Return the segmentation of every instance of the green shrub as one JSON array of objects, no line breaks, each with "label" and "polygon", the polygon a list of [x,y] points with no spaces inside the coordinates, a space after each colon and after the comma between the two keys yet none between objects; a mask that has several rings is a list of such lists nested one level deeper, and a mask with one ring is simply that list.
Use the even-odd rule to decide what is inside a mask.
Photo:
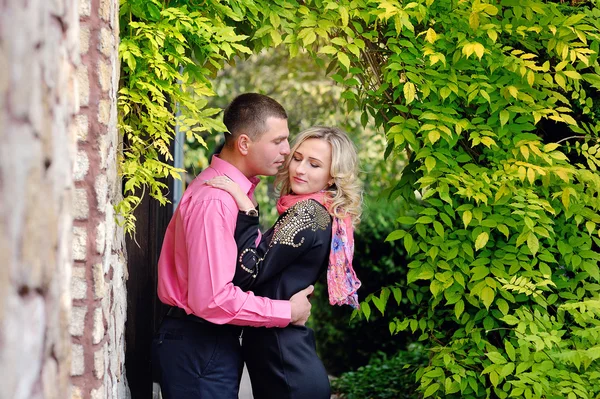
[{"label": "green shrub", "polygon": [[427,354],[422,345],[418,344],[410,344],[407,349],[399,352],[395,356],[389,357],[383,353],[379,353],[371,359],[368,365],[360,367],[355,371],[345,373],[332,381],[332,391],[342,399],[392,399],[415,398],[417,394],[418,383],[416,381],[415,374],[418,367],[425,365],[427,360]]}]

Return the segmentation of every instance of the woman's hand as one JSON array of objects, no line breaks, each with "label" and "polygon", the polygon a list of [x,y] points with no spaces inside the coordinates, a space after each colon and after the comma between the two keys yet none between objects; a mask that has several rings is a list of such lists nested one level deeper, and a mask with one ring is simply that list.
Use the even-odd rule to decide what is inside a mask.
[{"label": "woman's hand", "polygon": [[247,195],[242,190],[238,184],[226,176],[218,176],[206,181],[204,183],[213,187],[221,189],[227,192],[232,195],[238,206],[239,210],[244,211],[256,208],[253,203]]}]

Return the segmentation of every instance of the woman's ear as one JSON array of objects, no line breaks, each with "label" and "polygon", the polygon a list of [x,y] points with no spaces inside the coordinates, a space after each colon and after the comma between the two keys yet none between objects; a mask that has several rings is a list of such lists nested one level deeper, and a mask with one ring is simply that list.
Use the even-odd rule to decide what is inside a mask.
[{"label": "woman's ear", "polygon": [[236,144],[239,151],[242,155],[247,155],[249,150],[250,142],[250,137],[245,134],[241,134],[238,138]]}]

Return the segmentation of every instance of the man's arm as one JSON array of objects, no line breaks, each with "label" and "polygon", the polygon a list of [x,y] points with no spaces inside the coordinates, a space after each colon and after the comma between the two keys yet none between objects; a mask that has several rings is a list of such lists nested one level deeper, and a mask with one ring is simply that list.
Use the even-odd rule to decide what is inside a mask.
[{"label": "man's arm", "polygon": [[237,253],[232,222],[237,216],[237,209],[232,209],[220,200],[208,200],[190,205],[180,233],[179,239],[185,240],[188,269],[188,305],[191,311],[198,316],[217,324],[229,324],[253,326],[284,327],[291,322],[303,324],[310,313],[310,304],[305,294],[303,301],[302,295],[289,301],[274,300],[256,296],[251,292],[245,292],[231,283],[235,272]]}]

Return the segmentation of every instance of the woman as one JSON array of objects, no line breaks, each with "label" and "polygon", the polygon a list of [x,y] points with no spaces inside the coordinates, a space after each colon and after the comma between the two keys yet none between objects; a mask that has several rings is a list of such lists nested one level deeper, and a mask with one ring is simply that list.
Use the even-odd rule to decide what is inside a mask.
[{"label": "woman", "polygon": [[[233,282],[246,290],[252,289],[255,294],[275,299],[288,299],[295,293],[316,282],[320,274],[326,269],[330,304],[348,304],[358,308],[357,289],[361,286],[351,266],[353,251],[353,228],[359,222],[361,197],[357,176],[357,157],[355,148],[346,134],[337,128],[313,127],[299,134],[284,165],[274,182],[280,194],[277,206],[280,216],[274,226],[263,235],[258,246],[254,246],[258,235],[258,214],[251,200],[230,180],[224,176],[213,179],[206,183],[230,192],[238,204],[240,210],[236,230],[236,239],[239,251],[238,266]],[[291,325],[282,329],[246,328],[243,335],[243,353],[249,372],[255,398],[330,399],[330,389],[326,370],[317,355],[313,330]]]}]

